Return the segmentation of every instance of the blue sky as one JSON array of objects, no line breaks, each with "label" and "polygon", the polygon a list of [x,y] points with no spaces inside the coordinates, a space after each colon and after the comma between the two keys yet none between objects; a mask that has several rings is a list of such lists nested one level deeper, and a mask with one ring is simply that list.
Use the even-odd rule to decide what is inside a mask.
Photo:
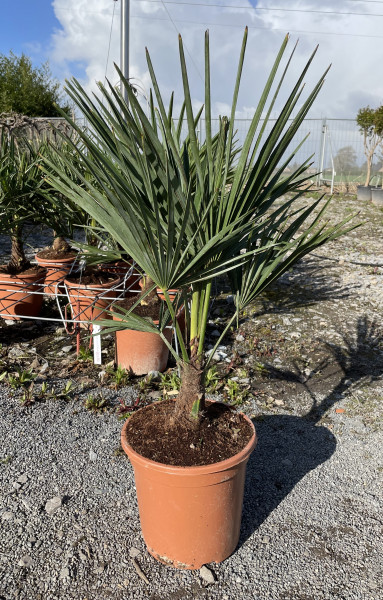
[{"label": "blue sky", "polygon": [[[203,38],[206,27],[210,30],[213,75],[216,93],[215,108],[217,114],[224,114],[231,102],[232,87],[244,26],[249,25],[248,48],[240,104],[240,114],[246,118],[252,114],[260,91],[285,33],[291,31],[293,44],[300,39],[295,58],[299,69],[317,43],[321,46],[307,80],[307,90],[330,63],[334,64],[312,112],[315,117],[353,118],[361,106],[383,104],[383,80],[380,75],[383,58],[383,3],[342,0],[254,0],[169,0],[131,0],[131,75],[146,94],[149,82],[143,49],[148,46],[166,96],[172,89],[179,90],[179,75],[177,33],[181,32],[185,44],[195,103],[203,101]],[[26,53],[37,66],[49,59],[52,73],[61,81],[73,74],[90,90],[107,75],[115,84],[116,76],[112,62],[119,62],[119,23],[120,1],[106,0],[1,0],[0,39],[0,53],[7,55],[11,49],[17,54]],[[116,14],[112,23],[113,5]]]},{"label": "blue sky", "polygon": [[0,46],[0,53],[7,55],[11,49],[15,54],[20,54],[23,52],[31,56],[36,56],[39,62],[41,57],[48,58],[49,52],[50,38],[54,28],[59,28],[61,23],[56,19],[50,0],[2,0],[1,5]]},{"label": "blue sky", "polygon": [[[52,34],[62,29],[61,23],[55,15],[52,0],[1,0],[0,45],[0,53],[8,55],[10,51],[18,55],[25,54],[29,56],[35,66],[40,66],[43,62],[49,61],[52,73],[60,79],[62,72],[61,66],[51,60],[52,42]],[[84,65],[79,61],[68,61],[72,76],[81,77],[84,73]]]}]

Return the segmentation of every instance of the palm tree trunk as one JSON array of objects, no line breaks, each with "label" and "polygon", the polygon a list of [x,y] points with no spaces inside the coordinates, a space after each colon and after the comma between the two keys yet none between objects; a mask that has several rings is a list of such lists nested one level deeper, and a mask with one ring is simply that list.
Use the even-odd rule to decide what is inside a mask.
[{"label": "palm tree trunk", "polygon": [[10,260],[8,264],[8,268],[9,272],[13,273],[17,273],[22,271],[29,266],[29,262],[26,258],[23,245],[20,234],[19,230],[15,229],[11,235],[11,256]]},{"label": "palm tree trunk", "polygon": [[205,407],[205,396],[204,373],[200,359],[197,358],[187,363],[185,361],[181,366],[181,384],[180,391],[176,399],[175,412],[176,423],[184,427],[197,429],[200,423]]},{"label": "palm tree trunk", "polygon": [[54,238],[52,246],[52,249],[58,252],[69,252],[71,248],[67,241],[63,237],[58,235],[54,232]]}]

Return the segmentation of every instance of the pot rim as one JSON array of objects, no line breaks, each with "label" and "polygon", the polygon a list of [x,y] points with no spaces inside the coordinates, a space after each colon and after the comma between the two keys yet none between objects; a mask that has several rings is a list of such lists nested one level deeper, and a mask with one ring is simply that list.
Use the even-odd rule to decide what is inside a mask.
[{"label": "pot rim", "polygon": [[[4,279],[10,282],[13,280],[17,281],[18,280],[28,282],[36,283],[43,282],[46,275],[46,269],[39,265],[31,265],[33,266],[38,267],[42,270],[39,272],[31,273],[27,273],[27,271],[18,273],[16,274],[12,274],[4,272],[0,272],[0,283],[5,283]],[[3,264],[4,265],[0,265],[0,268],[8,266]]]},{"label": "pot rim", "polygon": [[65,278],[63,282],[68,288],[73,289],[81,289],[93,291],[93,290],[98,291],[114,287],[121,283],[122,279],[121,277],[117,277],[117,278],[103,284],[96,284],[90,285],[82,284],[79,282],[73,282]]},{"label": "pot rim", "polygon": [[[251,428],[253,433],[251,438],[244,448],[239,452],[231,457],[218,462],[205,465],[191,466],[181,466],[169,465],[146,458],[135,451],[128,442],[126,438],[126,430],[130,417],[126,421],[123,426],[121,433],[121,445],[126,454],[138,464],[155,471],[171,474],[185,476],[203,475],[208,473],[225,471],[230,469],[242,461],[247,460],[257,444],[257,436],[254,425],[250,418],[243,413],[238,413],[247,421]],[[142,411],[149,407],[144,407],[138,410]]]},{"label": "pot rim", "polygon": [[[65,264],[73,262],[75,262],[77,258],[77,254],[73,254],[72,256],[64,258],[49,259],[45,258],[39,256],[39,253],[36,253],[35,256],[36,261],[43,266],[53,266],[58,265]],[[46,263],[46,265],[43,265],[43,263]]]}]

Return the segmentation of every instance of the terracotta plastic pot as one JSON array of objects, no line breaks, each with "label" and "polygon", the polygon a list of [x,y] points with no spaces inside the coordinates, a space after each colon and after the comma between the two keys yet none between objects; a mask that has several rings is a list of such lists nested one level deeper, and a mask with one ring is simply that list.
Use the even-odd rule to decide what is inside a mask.
[{"label": "terracotta plastic pot", "polygon": [[124,284],[125,293],[125,297],[131,296],[135,293],[137,293],[140,289],[139,283],[141,278],[141,275],[139,271],[133,267],[132,272],[129,277],[125,277],[127,272],[131,271],[132,265],[130,262],[121,261],[117,261],[112,263],[103,263],[99,265],[100,269],[105,272],[114,273],[121,278]]},{"label": "terracotta plastic pot", "polygon": [[0,273],[0,312],[3,318],[14,320],[19,320],[24,316],[38,316],[41,309],[43,298],[43,286],[45,278],[45,269],[40,272],[31,272],[21,273],[17,275],[11,275],[7,273]]},{"label": "terracotta plastic pot", "polygon": [[53,259],[46,259],[36,254],[35,259],[39,266],[46,268],[47,272],[45,280],[44,294],[53,295],[63,290],[59,288],[60,285],[71,270],[73,265],[76,260],[76,256],[71,256],[67,258]]},{"label": "terracotta plastic pot", "polygon": [[[128,329],[116,331],[116,363],[121,367],[137,375],[143,375],[153,371],[165,371],[168,361],[169,351],[166,345],[159,335],[155,333],[135,331]],[[166,338],[170,344],[172,337],[172,329],[169,327],[164,330]],[[119,320],[116,314],[112,320]],[[153,321],[157,324],[159,322]]]},{"label": "terracotta plastic pot", "polygon": [[124,425],[121,436],[122,447],[127,454],[134,468],[135,480],[142,533],[149,552],[159,561],[179,569],[199,569],[203,564],[214,562],[219,563],[232,554],[238,544],[243,500],[246,465],[250,455],[256,444],[256,435],[254,427],[250,419],[243,415],[253,429],[253,437],[242,451],[229,459],[206,466],[186,467],[169,466],[146,459],[134,451],[127,441],[125,431],[128,423]]},{"label": "terracotta plastic pot", "polygon": [[117,278],[104,284],[90,285],[85,285],[78,282],[67,279],[64,280],[68,295],[72,311],[72,318],[80,322],[80,326],[86,326],[85,322],[101,319],[111,319],[110,315],[104,309],[111,310],[111,305],[114,300],[120,296],[121,292],[113,289],[121,284],[121,279]]},{"label": "terracotta plastic pot", "polygon": [[[178,311],[177,316],[177,321],[180,328],[182,334],[184,334],[186,327],[186,318],[184,305],[181,305]],[[178,289],[169,289],[168,292],[170,301],[174,302],[173,301],[180,290]],[[160,288],[157,288],[157,295],[161,300],[165,301],[165,295],[161,292]]]}]

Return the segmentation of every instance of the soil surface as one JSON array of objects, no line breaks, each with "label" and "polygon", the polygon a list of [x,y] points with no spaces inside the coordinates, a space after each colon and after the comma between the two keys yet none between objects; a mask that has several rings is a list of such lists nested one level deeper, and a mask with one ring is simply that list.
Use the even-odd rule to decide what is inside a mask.
[{"label": "soil surface", "polygon": [[112,273],[106,271],[102,271],[97,269],[91,269],[89,268],[77,274],[72,274],[66,278],[66,280],[73,283],[77,283],[84,286],[98,286],[106,284],[110,282],[117,282],[116,275]]},{"label": "soil surface", "polygon": [[52,248],[47,248],[38,253],[39,259],[54,260],[60,260],[74,258],[77,256],[77,252],[74,250],[66,251],[68,250],[56,250]]},{"label": "soil surface", "polygon": [[[143,303],[138,305],[134,311],[134,313],[141,317],[148,317],[154,320],[158,320],[160,316],[161,305],[161,301],[158,296],[149,298],[147,295],[143,300]],[[116,306],[123,309],[128,310],[136,303],[138,299],[138,295],[135,294],[134,296],[123,299],[116,302]]]},{"label": "soil surface", "polygon": [[11,269],[6,265],[0,265],[0,273],[5,274],[23,277],[24,276],[44,275],[45,269],[41,267],[34,265],[30,265],[26,268],[20,271],[16,271],[15,269]]},{"label": "soil surface", "polygon": [[139,454],[151,460],[172,466],[196,466],[217,463],[233,456],[241,451],[251,439],[252,429],[242,416],[222,403],[208,403],[204,416],[199,426],[193,430],[183,428],[180,436],[180,429],[174,418],[174,401],[165,401],[151,405],[136,413],[130,418],[126,431],[126,438],[131,447]]}]

